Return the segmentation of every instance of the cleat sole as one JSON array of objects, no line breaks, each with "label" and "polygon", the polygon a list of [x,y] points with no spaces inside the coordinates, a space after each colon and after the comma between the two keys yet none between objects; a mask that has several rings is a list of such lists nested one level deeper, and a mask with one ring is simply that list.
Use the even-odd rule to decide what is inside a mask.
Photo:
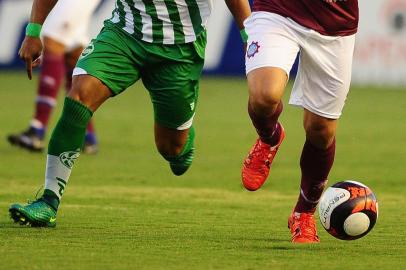
[{"label": "cleat sole", "polygon": [[47,223],[34,221],[32,220],[27,216],[23,213],[19,211],[20,210],[14,208],[10,208],[9,211],[11,219],[15,222],[13,223],[18,223],[19,225],[31,227],[55,227],[56,225],[56,223]]}]

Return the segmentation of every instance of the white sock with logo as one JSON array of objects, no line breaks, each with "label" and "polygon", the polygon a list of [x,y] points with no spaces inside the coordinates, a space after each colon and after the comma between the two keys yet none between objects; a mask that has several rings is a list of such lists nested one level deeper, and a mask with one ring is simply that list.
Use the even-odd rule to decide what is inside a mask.
[{"label": "white sock with logo", "polygon": [[59,200],[60,200],[62,196],[70,176],[74,162],[80,155],[80,151],[72,151],[68,152],[65,152],[57,156],[47,154],[46,172],[45,175],[45,189],[50,190],[55,193]]}]

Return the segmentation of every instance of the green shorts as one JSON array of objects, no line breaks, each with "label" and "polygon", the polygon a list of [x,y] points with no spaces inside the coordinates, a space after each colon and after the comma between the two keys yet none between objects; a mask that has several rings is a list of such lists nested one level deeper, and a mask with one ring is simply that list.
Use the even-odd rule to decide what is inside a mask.
[{"label": "green shorts", "polygon": [[201,34],[195,42],[191,43],[175,45],[168,45],[149,43],[135,39],[129,35],[123,30],[113,25],[106,24],[96,39],[92,40],[82,53],[75,68],[74,75],[88,74],[101,80],[111,91],[114,96],[122,92],[141,78],[145,87],[149,92],[153,104],[155,121],[165,127],[181,130],[189,128],[192,123],[199,92],[199,81],[204,63],[204,51],[206,43],[206,33]]}]

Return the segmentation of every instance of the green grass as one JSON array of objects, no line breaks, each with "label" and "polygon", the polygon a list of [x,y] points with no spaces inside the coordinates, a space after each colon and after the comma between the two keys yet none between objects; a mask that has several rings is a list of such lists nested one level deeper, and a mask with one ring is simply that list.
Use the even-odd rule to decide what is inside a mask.
[{"label": "green grass", "polygon": [[[32,115],[35,83],[27,80],[23,73],[0,72],[0,269],[330,269],[406,269],[406,212],[405,160],[406,154],[406,90],[378,87],[353,87],[338,130],[336,162],[330,175],[330,184],[345,179],[356,179],[370,186],[375,192],[380,203],[380,215],[377,225],[371,233],[360,240],[348,242],[337,240],[327,234],[318,223],[321,241],[319,245],[291,245],[287,224],[287,218],[297,198],[300,173],[298,162],[304,139],[301,110],[287,105],[282,117],[288,135],[274,163],[271,177],[262,189],[254,193],[246,192],[240,185],[240,169],[242,160],[256,137],[246,112],[247,95],[245,81],[237,78],[223,79],[204,78],[202,82],[201,95],[195,124],[197,132],[196,142],[197,152],[193,166],[185,176],[177,177],[171,175],[168,165],[158,154],[153,143],[152,109],[146,92],[139,83],[120,96],[109,101],[95,116],[101,150],[97,156],[81,156],[74,169],[58,215],[58,226],[54,229],[22,228],[12,223],[7,212],[9,204],[32,198],[43,182],[45,154],[31,154],[9,146],[4,139],[7,133],[24,129]],[[59,107],[51,122],[52,127],[60,111]]]}]

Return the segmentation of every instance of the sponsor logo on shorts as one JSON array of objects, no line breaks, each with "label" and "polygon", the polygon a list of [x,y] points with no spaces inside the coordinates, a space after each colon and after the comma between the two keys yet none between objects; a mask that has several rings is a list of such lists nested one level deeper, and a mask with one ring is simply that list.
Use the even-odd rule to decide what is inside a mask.
[{"label": "sponsor logo on shorts", "polygon": [[90,42],[90,43],[82,52],[80,56],[80,58],[83,58],[91,54],[94,50],[94,46],[92,42]]},{"label": "sponsor logo on shorts", "polygon": [[60,154],[59,158],[62,164],[64,164],[68,169],[72,169],[73,166],[75,161],[79,156],[80,154],[79,150],[75,151],[72,151],[64,152]]},{"label": "sponsor logo on shorts", "polygon": [[254,40],[249,46],[247,50],[247,57],[250,58],[254,57],[259,51],[260,46],[258,42],[254,42]]}]

